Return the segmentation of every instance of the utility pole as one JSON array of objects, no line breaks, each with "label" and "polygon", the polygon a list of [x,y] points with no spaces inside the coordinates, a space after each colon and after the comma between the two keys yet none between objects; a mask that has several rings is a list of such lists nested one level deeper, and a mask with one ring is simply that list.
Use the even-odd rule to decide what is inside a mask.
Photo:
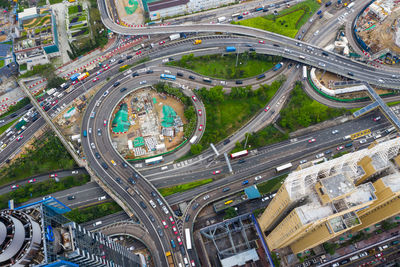
[{"label": "utility pole", "polygon": [[246,136],[246,141],[245,139],[244,150],[246,148],[249,135],[251,134],[247,133],[245,134]]},{"label": "utility pole", "polygon": [[240,47],[238,47],[238,49],[237,54],[235,67],[239,66],[238,65],[238,61],[239,51]]}]

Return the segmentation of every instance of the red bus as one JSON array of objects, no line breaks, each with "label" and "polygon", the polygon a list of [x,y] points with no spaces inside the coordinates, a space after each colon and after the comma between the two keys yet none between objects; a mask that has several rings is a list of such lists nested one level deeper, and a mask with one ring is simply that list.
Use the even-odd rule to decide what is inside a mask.
[{"label": "red bus", "polygon": [[240,152],[233,153],[230,155],[231,159],[234,159],[242,157],[248,155],[248,151],[246,150],[242,150],[244,151],[238,151]]}]

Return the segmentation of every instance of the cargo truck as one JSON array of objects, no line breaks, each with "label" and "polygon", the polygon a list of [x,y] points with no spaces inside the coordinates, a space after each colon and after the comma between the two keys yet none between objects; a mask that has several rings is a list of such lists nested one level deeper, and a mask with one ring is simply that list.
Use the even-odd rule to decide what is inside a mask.
[{"label": "cargo truck", "polygon": [[180,34],[173,34],[169,36],[169,37],[171,41],[176,40],[180,38]]},{"label": "cargo truck", "polygon": [[283,63],[281,62],[277,64],[273,67],[273,71],[277,71],[278,70],[282,67]]},{"label": "cargo truck", "polygon": [[194,41],[194,45],[201,44],[202,42],[202,40],[198,40],[200,39]]},{"label": "cargo truck", "polygon": [[78,77],[82,74],[80,73],[76,73],[74,74],[70,77],[71,81],[74,81],[78,79]]},{"label": "cargo truck", "polygon": [[235,52],[236,50],[236,48],[232,46],[227,46],[226,48],[226,52]]},{"label": "cargo truck", "polygon": [[226,20],[226,17],[225,16],[217,18],[218,23],[220,23]]},{"label": "cargo truck", "polygon": [[174,267],[174,263],[171,252],[169,251],[168,250],[165,254],[165,257],[166,255],[168,261],[169,267]]}]

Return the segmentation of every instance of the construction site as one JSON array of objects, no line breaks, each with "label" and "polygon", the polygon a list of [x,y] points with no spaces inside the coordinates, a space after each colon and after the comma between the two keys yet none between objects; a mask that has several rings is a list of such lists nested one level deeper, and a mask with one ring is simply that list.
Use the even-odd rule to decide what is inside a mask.
[{"label": "construction site", "polygon": [[186,122],[184,115],[184,105],[178,100],[173,97],[164,94],[160,94],[155,91],[148,89],[142,89],[134,92],[123,99],[117,106],[112,115],[111,128],[111,136],[114,146],[125,158],[130,159],[146,158],[167,152],[177,147],[183,142],[184,138],[183,126]]},{"label": "construction site", "polygon": [[134,0],[122,0],[118,1],[110,0],[113,1],[116,7],[118,14],[119,18],[121,19],[120,24],[125,25],[138,25],[143,24],[143,23],[145,19],[144,14],[144,10],[142,1]]},{"label": "construction site", "polygon": [[355,28],[355,32],[358,37],[358,40],[363,49],[369,53],[373,59],[381,60],[381,63],[393,65],[399,63],[400,49],[400,26],[399,22],[400,12],[400,0],[377,0],[368,6],[360,15],[356,21]]}]

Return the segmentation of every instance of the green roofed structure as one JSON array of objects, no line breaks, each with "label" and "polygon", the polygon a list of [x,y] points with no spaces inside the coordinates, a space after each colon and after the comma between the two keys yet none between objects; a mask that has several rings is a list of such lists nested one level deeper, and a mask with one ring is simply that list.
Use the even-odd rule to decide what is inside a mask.
[{"label": "green roofed structure", "polygon": [[134,147],[137,147],[144,146],[144,138],[142,137],[138,137],[133,140]]},{"label": "green roofed structure", "polygon": [[163,116],[161,124],[164,127],[171,127],[174,125],[174,121],[177,115],[173,108],[167,105],[164,105],[163,108],[162,113],[163,111]]},{"label": "green roofed structure", "polygon": [[114,119],[112,122],[112,129],[114,133],[124,133],[128,131],[129,129],[130,124],[128,120],[128,108],[126,103],[124,103],[120,105],[120,109],[119,110],[116,114]]}]

